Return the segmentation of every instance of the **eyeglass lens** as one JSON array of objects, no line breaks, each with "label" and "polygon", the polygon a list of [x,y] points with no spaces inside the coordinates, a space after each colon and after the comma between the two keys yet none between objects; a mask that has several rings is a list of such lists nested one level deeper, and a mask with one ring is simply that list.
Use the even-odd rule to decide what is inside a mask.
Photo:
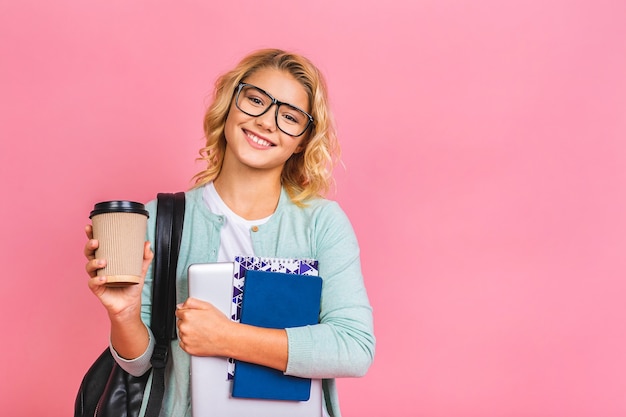
[{"label": "eyeglass lens", "polygon": [[[237,107],[246,114],[253,116],[259,116],[265,112],[272,106],[273,102],[271,97],[256,87],[248,85],[243,85],[237,97]],[[309,119],[306,113],[297,108],[285,103],[281,103],[277,109],[276,118],[277,126],[284,132],[292,136],[299,136],[305,131],[309,123]]]}]

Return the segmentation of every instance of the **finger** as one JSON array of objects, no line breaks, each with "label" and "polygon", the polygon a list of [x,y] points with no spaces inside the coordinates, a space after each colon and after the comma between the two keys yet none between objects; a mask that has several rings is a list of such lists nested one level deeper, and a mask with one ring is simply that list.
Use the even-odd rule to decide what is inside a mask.
[{"label": "finger", "polygon": [[152,251],[151,251],[149,242],[145,242],[144,246],[144,250],[142,268],[142,276],[145,278],[146,275],[154,256]]},{"label": "finger", "polygon": [[103,290],[104,286],[107,282],[107,277],[105,276],[92,276],[88,281],[88,286],[91,290],[95,294]]},{"label": "finger", "polygon": [[93,239],[93,229],[92,225],[86,225],[85,228],[85,232],[88,239]]},{"label": "finger", "polygon": [[148,241],[144,242],[144,259],[147,260],[151,261],[153,259],[154,255],[151,249],[150,243],[151,242]]},{"label": "finger", "polygon": [[191,310],[187,307],[186,307],[184,303],[182,303],[176,305],[175,314],[179,322],[186,318],[188,318],[187,315],[190,311]]},{"label": "finger", "polygon": [[106,265],[106,261],[102,259],[92,259],[88,261],[85,268],[90,277],[92,278],[96,276],[98,270],[104,268]]},{"label": "finger", "polygon": [[99,243],[98,240],[94,239],[89,239],[86,243],[84,247],[84,254],[87,259],[94,259],[95,257],[95,252],[98,247],[99,247]]},{"label": "finger", "polygon": [[209,303],[205,301],[195,298],[189,297],[182,305],[183,310],[184,309],[210,309],[212,305]]},{"label": "finger", "polygon": [[182,315],[180,316],[177,315],[178,321],[177,319],[176,325],[178,332],[178,337],[181,342],[184,342],[186,335],[185,329],[188,324],[183,319]]}]

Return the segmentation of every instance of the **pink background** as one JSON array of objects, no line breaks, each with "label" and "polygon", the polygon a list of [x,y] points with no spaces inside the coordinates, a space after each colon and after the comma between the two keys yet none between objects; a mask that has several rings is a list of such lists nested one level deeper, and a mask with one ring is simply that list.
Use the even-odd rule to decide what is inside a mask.
[{"label": "pink background", "polygon": [[342,139],[346,169],[339,169],[337,198],[352,219],[361,243],[365,276],[375,314],[378,349],[374,365],[364,379],[340,380],[340,393],[345,416],[626,416],[626,280],[626,3],[622,1],[515,0],[259,1],[10,1],[0,1],[0,171],[3,195],[0,207],[0,312],[3,322],[0,361],[0,408],[5,416],[68,416],[83,373],[107,343],[107,317],[86,286],[82,250],[88,213],[95,201],[123,198],[147,201],[159,192],[184,190],[199,167],[193,162],[202,143],[201,118],[215,78],[253,48],[275,46],[303,52],[326,73]]}]

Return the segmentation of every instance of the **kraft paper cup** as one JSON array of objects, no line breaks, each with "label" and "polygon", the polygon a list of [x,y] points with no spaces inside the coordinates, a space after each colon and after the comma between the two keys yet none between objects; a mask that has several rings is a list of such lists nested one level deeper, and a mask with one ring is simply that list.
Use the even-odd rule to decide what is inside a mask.
[{"label": "kraft paper cup", "polygon": [[93,237],[99,241],[99,246],[96,252],[96,258],[106,260],[106,267],[97,271],[97,276],[107,276],[107,286],[119,287],[136,284],[140,281],[143,262],[144,243],[146,239],[148,213],[143,204],[131,201],[118,200],[96,203],[90,214],[93,228]]}]

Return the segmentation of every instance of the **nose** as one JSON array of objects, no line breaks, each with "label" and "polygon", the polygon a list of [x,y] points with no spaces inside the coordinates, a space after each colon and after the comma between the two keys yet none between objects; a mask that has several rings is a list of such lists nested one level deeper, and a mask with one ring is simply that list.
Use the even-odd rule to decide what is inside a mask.
[{"label": "nose", "polygon": [[277,106],[274,112],[271,107],[278,105],[273,103],[268,110],[262,115],[256,117],[256,121],[257,125],[269,131],[274,131],[276,127],[276,120],[278,108]]}]

